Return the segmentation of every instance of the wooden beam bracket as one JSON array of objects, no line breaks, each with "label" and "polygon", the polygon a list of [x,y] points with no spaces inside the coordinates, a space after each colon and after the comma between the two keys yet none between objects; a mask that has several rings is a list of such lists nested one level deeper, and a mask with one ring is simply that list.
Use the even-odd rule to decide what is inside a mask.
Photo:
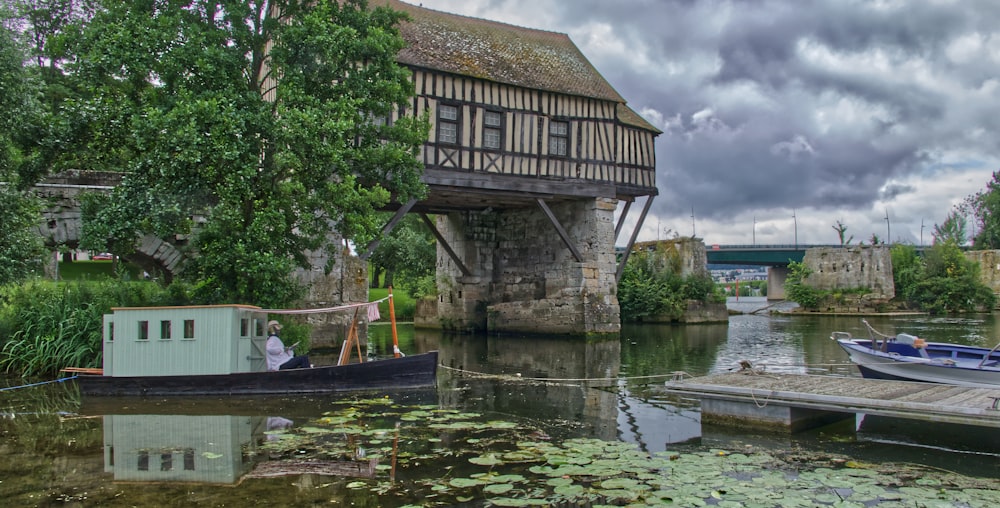
[{"label": "wooden beam bracket", "polygon": [[441,247],[444,248],[448,255],[460,270],[464,276],[468,277],[472,274],[437,229],[433,222],[425,213],[420,213],[419,215],[435,237]]},{"label": "wooden beam bracket", "polygon": [[546,203],[540,198],[536,198],[536,202],[539,207],[548,218],[555,228],[557,232],[566,246],[571,252],[577,262],[582,262],[583,258],[580,252],[570,239],[568,234]]},{"label": "wooden beam bracket", "polygon": [[[635,243],[637,236],[643,225],[648,212],[655,196],[653,195],[649,195],[645,202],[637,223],[632,233],[618,266],[616,273],[616,284],[619,283],[623,274],[624,267],[627,262],[628,258]],[[624,221],[624,213],[619,222]]]},{"label": "wooden beam bracket", "polygon": [[390,234],[391,232],[398,223],[413,207],[417,202],[416,198],[411,200],[398,209],[396,213],[384,227],[379,237],[375,239],[368,245],[365,253],[359,257],[363,260],[368,260],[380,243],[381,239],[382,238]]}]

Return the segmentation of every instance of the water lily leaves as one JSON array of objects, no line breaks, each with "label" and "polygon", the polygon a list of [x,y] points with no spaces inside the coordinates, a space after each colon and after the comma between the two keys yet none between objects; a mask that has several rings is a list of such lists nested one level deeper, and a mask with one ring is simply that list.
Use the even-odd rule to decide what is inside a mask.
[{"label": "water lily leaves", "polygon": [[453,487],[458,488],[467,488],[482,485],[482,482],[479,480],[471,478],[454,478],[449,480],[448,484]]},{"label": "water lily leaves", "polygon": [[490,453],[476,457],[469,458],[469,462],[473,464],[487,466],[493,466],[503,464],[503,460],[499,458],[493,453]]},{"label": "water lily leaves", "polygon": [[502,483],[500,484],[491,484],[484,487],[484,492],[488,494],[493,494],[498,495],[507,493],[514,489],[513,485],[506,483]]},{"label": "water lily leaves", "polygon": [[[282,455],[300,460],[354,460],[358,450],[367,450],[366,457],[380,459],[375,469],[377,485],[356,480],[347,484],[350,489],[368,489],[377,496],[416,495],[436,506],[480,501],[484,506],[558,506],[651,505],[737,507],[803,507],[830,506],[839,508],[876,506],[1000,506],[1000,493],[989,488],[959,490],[953,482],[927,471],[885,472],[875,465],[843,458],[816,461],[834,467],[810,467],[807,461],[792,462],[780,455],[717,449],[698,452],[666,451],[650,455],[633,443],[586,438],[548,440],[548,434],[522,422],[491,419],[479,413],[440,409],[434,406],[388,407],[382,398],[362,403],[357,402],[300,427],[267,433],[268,439],[259,446],[271,456]],[[396,475],[392,481],[386,481],[392,470]]]}]

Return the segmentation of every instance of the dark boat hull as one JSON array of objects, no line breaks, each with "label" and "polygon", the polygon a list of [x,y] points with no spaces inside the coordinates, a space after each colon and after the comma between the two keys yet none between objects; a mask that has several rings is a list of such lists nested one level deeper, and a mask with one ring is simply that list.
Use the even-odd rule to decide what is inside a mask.
[{"label": "dark boat hull", "polygon": [[358,391],[370,391],[416,388],[436,385],[437,351],[416,355],[354,364],[268,372],[260,372],[213,375],[118,377],[94,375],[79,375],[76,380],[82,395],[89,396],[183,396],[206,395],[267,395],[324,393]]}]

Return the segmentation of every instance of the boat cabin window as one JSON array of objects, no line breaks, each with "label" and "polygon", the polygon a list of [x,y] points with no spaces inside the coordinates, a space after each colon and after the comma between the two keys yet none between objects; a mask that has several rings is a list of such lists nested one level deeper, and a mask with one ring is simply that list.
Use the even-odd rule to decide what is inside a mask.
[{"label": "boat cabin window", "polygon": [[114,323],[112,323],[114,322],[108,323],[108,329],[106,335],[108,341],[114,341]]},{"label": "boat cabin window", "polygon": [[160,323],[160,340],[167,340],[171,339],[171,320],[162,320]]},{"label": "boat cabin window", "polygon": [[248,318],[242,318],[240,321],[240,337],[245,338],[249,336],[249,328],[250,326]]},{"label": "boat cabin window", "polygon": [[254,321],[254,336],[265,336],[265,325],[264,320],[260,318],[256,318]]},{"label": "boat cabin window", "polygon": [[144,341],[149,339],[149,321],[143,320],[138,322],[138,340]]},{"label": "boat cabin window", "polygon": [[183,339],[195,339],[194,320],[188,319],[184,321],[184,334]]}]

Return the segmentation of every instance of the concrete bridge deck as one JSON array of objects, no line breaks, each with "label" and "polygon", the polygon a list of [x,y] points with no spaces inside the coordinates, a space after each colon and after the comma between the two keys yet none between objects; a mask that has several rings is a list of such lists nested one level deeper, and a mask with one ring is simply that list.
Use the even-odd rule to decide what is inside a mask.
[{"label": "concrete bridge deck", "polygon": [[742,372],[721,374],[667,382],[664,387],[665,392],[701,398],[703,422],[772,427],[782,427],[794,432],[860,413],[926,421],[1000,428],[1000,389],[974,388],[937,384],[826,376]]}]

